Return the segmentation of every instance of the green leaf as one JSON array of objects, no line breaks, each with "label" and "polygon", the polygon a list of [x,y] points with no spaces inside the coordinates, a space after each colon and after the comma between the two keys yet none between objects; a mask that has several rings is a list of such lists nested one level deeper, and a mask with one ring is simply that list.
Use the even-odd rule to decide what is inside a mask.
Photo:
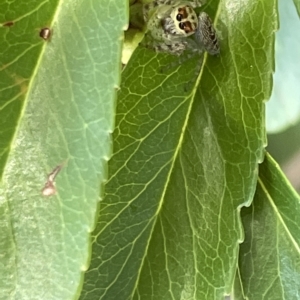
[{"label": "green leaf", "polygon": [[93,237],[91,268],[86,273],[81,299],[222,299],[225,293],[230,293],[236,267],[238,252],[238,243],[242,237],[242,231],[238,216],[238,207],[251,201],[255,191],[259,161],[261,161],[265,142],[264,115],[264,101],[270,96],[274,37],[277,22],[275,1],[256,0],[236,5],[223,2],[209,2],[205,9],[213,18],[221,37],[221,55],[217,57],[196,57],[174,67],[179,58],[139,49],[135,52],[125,69],[118,100],[114,141],[114,154],[109,163],[109,179],[106,185],[106,194],[100,205],[99,220]]},{"label": "green leaf", "polygon": [[294,0],[294,4],[297,10],[299,17],[300,15],[300,1],[298,0]]},{"label": "green leaf", "polygon": [[300,67],[299,60],[294,58],[297,58],[300,52],[300,31],[296,29],[300,27],[300,20],[292,0],[279,0],[280,29],[276,34],[275,54],[276,66],[274,77],[273,89],[270,101],[267,104],[266,115],[267,129],[268,133],[275,133],[283,130],[299,121],[300,117],[300,92],[298,79],[300,75],[299,71]]},{"label": "green leaf", "polygon": [[300,205],[300,198],[282,173],[279,167],[267,153],[264,163],[260,166],[257,190],[251,207],[242,209],[242,218],[245,231],[245,240],[240,249],[240,253],[239,264],[243,288],[244,292],[248,299],[298,299],[300,294],[300,237],[299,233]]},{"label": "green leaf", "polygon": [[230,299],[227,300],[247,300],[244,295],[243,287],[240,272],[240,271],[237,267],[237,270],[233,287],[233,289],[230,295]]},{"label": "green leaf", "polygon": [[0,4],[0,38],[1,42],[0,55],[0,74],[1,78],[0,85],[0,179],[1,179],[9,153],[10,153],[11,143],[17,128],[27,94],[30,82],[34,74],[36,66],[38,62],[39,56],[43,49],[44,42],[39,36],[39,32],[42,28],[50,25],[58,2],[57,0],[52,0],[47,2],[43,2],[39,5],[32,2],[21,5],[16,1],[9,3],[3,0]]},{"label": "green leaf", "polygon": [[[0,27],[1,52],[0,75],[1,79],[0,142],[0,175],[0,232],[0,299],[74,299],[80,290],[82,271],[87,268],[88,261],[89,237],[94,225],[99,195],[102,191],[101,184],[107,175],[107,161],[111,151],[110,134],[113,130],[115,111],[114,101],[116,88],[119,83],[121,48],[121,41],[128,14],[126,1],[59,1],[39,2],[2,2],[0,10],[0,23],[8,25]],[[47,181],[47,175],[57,166],[62,164],[62,168],[56,179],[56,196],[44,197],[41,191]],[[38,34],[43,27],[51,27],[52,35],[51,39],[45,41]]]}]

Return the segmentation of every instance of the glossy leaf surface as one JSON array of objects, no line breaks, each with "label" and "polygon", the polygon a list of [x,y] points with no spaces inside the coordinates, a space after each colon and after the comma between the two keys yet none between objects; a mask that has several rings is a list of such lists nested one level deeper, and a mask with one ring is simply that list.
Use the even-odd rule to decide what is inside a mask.
[{"label": "glossy leaf surface", "polygon": [[94,233],[91,265],[86,274],[81,299],[222,299],[225,293],[230,293],[236,267],[239,241],[242,237],[242,230],[238,215],[238,207],[251,201],[256,187],[258,164],[261,160],[265,143],[264,112],[263,101],[269,98],[271,89],[271,76],[273,69],[273,54],[274,34],[277,22],[275,1],[217,1],[206,4],[205,9],[214,20],[221,37],[221,52],[220,57],[202,56],[178,64],[178,58],[153,52],[145,49],[139,49],[135,52],[122,75],[123,79],[118,97],[116,128],[114,135],[114,154],[109,164],[109,177],[104,198],[100,205],[99,222]]},{"label": "glossy leaf surface", "polygon": [[300,294],[300,289],[299,285],[300,277],[300,236],[299,232],[300,212],[300,199],[282,173],[279,167],[268,154],[264,162],[260,167],[257,190],[251,208],[242,208],[242,218],[245,229],[245,241],[241,246],[240,257],[239,262],[242,286],[245,294],[249,300],[264,299],[298,299]]},{"label": "glossy leaf surface", "polygon": [[[102,192],[101,184],[107,176],[107,161],[111,153],[110,134],[113,130],[115,111],[115,90],[119,83],[121,42],[127,19],[127,2],[104,1],[50,1],[46,2],[28,1],[2,2],[0,10],[0,37],[1,41],[0,84],[1,100],[0,121],[0,219],[0,253],[0,299],[74,299],[80,288],[82,273],[87,267],[89,254],[90,233],[93,229],[99,196]],[[62,169],[55,179],[57,194],[46,198],[41,191],[47,182],[47,177],[55,167],[62,165]],[[49,39],[43,40],[39,35],[41,28],[49,27],[52,33]]]}]

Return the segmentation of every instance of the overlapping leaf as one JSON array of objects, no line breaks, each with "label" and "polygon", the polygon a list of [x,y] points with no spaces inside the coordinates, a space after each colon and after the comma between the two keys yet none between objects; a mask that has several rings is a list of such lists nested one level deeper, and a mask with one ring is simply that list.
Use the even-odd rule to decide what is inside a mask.
[{"label": "overlapping leaf", "polygon": [[[0,185],[0,249],[0,299],[73,299],[79,288],[82,272],[87,266],[89,242],[89,233],[93,227],[101,183],[106,176],[106,163],[111,151],[110,133],[113,131],[115,90],[119,82],[121,42],[122,32],[126,23],[126,1],[101,1],[50,1],[46,2],[34,1],[26,3],[24,1],[6,2],[1,3],[1,59],[0,70],[1,74],[0,149],[0,174],[2,175]],[[56,181],[57,195],[47,198],[43,197],[41,191],[51,170],[60,164],[64,165]],[[52,31],[52,38],[46,42],[40,38],[39,31],[44,27],[50,27]]]},{"label": "overlapping leaf", "polygon": [[300,1],[298,0],[294,0],[294,4],[297,10],[298,14],[299,16],[300,14]]},{"label": "overlapping leaf", "polygon": [[266,154],[266,158],[259,170],[259,179],[256,193],[251,207],[242,209],[242,218],[245,229],[245,241],[241,246],[240,257],[239,262],[241,283],[245,294],[249,300],[255,299],[299,299],[300,291],[300,237],[299,232],[300,210],[300,198],[292,188],[280,170],[278,166],[270,156]]},{"label": "overlapping leaf", "polygon": [[13,2],[2,1],[0,4],[0,38],[1,42],[0,53],[0,70],[1,74],[0,87],[0,179],[2,176],[6,161],[11,147],[11,143],[15,133],[28,91],[29,85],[34,73],[44,42],[39,36],[39,31],[43,28],[49,26],[54,13],[58,4],[58,0],[52,0],[47,2],[37,3],[31,2],[21,5],[17,1]]},{"label": "overlapping leaf", "polygon": [[208,3],[205,10],[214,18],[221,37],[221,55],[217,57],[204,57],[203,61],[197,57],[176,67],[167,64],[178,60],[167,55],[156,54],[144,49],[137,50],[123,73],[123,80],[118,100],[116,128],[114,135],[114,154],[109,164],[109,180],[106,186],[106,195],[100,206],[99,222],[94,233],[91,267],[86,274],[81,299],[221,299],[225,293],[230,292],[236,266],[238,243],[242,236],[238,215],[238,206],[251,201],[256,186],[257,174],[257,163],[262,160],[262,150],[265,143],[264,134],[264,108],[263,101],[269,98],[273,58],[274,33],[277,23],[275,1],[231,1]]}]

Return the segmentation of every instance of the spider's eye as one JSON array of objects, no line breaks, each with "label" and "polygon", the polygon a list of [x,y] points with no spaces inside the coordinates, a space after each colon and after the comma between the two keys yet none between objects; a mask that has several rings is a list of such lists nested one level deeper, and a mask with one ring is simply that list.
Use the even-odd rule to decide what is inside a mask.
[{"label": "spider's eye", "polygon": [[181,21],[183,16],[182,14],[177,14],[176,19],[178,20],[176,21]]},{"label": "spider's eye", "polygon": [[183,30],[184,30],[185,26],[186,27],[185,23],[181,23],[183,22],[179,23],[179,28]]}]

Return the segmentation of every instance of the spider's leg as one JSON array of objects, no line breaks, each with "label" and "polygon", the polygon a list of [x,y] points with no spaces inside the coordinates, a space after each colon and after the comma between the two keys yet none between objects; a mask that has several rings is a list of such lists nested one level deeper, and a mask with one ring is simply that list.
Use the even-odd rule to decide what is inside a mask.
[{"label": "spider's leg", "polygon": [[199,46],[203,46],[203,47],[209,54],[214,55],[219,54],[220,52],[220,48],[219,43],[215,29],[213,25],[213,23],[209,16],[204,12],[199,13],[198,22],[198,27],[195,34],[195,38],[196,40],[199,44]]}]

